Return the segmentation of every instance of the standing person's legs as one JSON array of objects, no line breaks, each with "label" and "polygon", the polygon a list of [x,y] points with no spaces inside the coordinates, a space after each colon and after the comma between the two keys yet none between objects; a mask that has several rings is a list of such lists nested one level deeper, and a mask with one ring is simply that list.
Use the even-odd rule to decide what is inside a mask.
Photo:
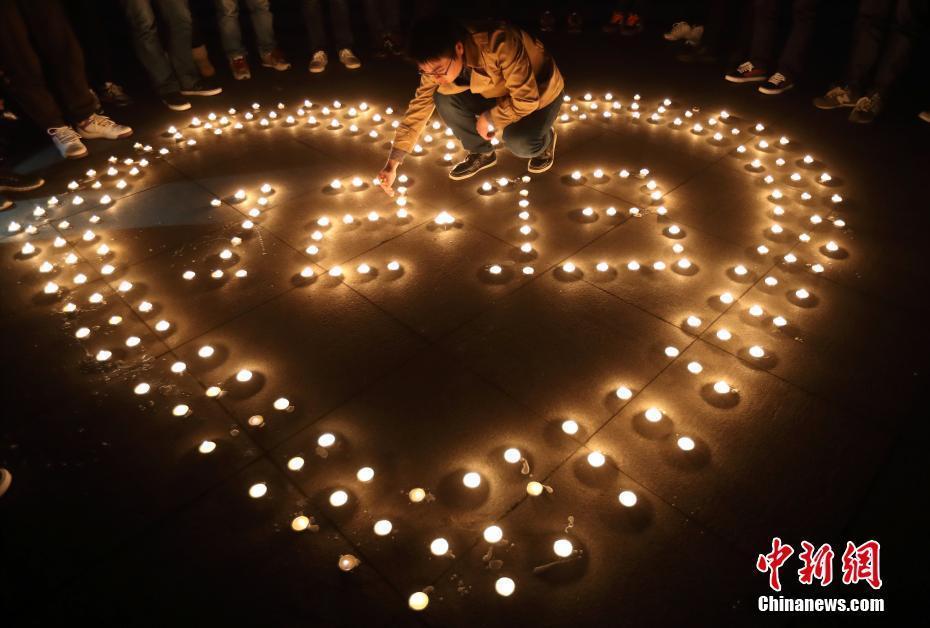
[{"label": "standing person's legs", "polygon": [[192,18],[187,0],[158,0],[158,6],[159,12],[168,29],[168,55],[178,82],[182,91],[190,90],[197,86],[201,79],[201,75],[193,59],[192,48]]},{"label": "standing person's legs", "polygon": [[72,30],[66,14],[59,0],[21,0],[19,4],[22,17],[27,24],[35,45],[43,57],[62,109],[73,124],[84,121],[96,111],[97,103],[87,82],[83,53]]},{"label": "standing person's legs", "polygon": [[329,0],[330,16],[332,26],[334,43],[337,49],[351,48],[353,44],[349,11],[348,0]]},{"label": "standing person's legs", "polygon": [[492,108],[497,103],[492,99],[488,99],[469,91],[462,92],[450,95],[441,94],[437,91],[434,96],[436,108],[444,123],[452,129],[454,135],[469,153],[488,153],[493,152],[494,148],[490,141],[483,138],[477,133],[476,126],[477,115]]},{"label": "standing person's legs", "polygon": [[65,126],[64,116],[47,87],[41,63],[31,43],[26,24],[15,2],[2,1],[0,5],[0,63],[9,82],[10,92],[37,125],[45,129]]},{"label": "standing person's legs", "polygon": [[873,90],[884,96],[905,69],[915,42],[922,32],[926,32],[928,16],[928,0],[897,0],[895,10],[894,20],[891,26],[884,51],[876,69],[873,84]]},{"label": "standing person's legs", "polygon": [[790,33],[777,65],[777,71],[795,80],[802,74],[804,62],[813,37],[817,4],[819,0],[794,0],[792,11],[792,23]]},{"label": "standing person's legs", "polygon": [[847,83],[851,90],[857,94],[861,93],[869,82],[878,60],[884,41],[891,10],[894,4],[894,0],[861,0],[855,26],[854,40],[847,72]]},{"label": "standing person's legs", "polygon": [[546,106],[508,126],[504,129],[502,141],[505,145],[515,156],[523,158],[531,158],[541,154],[547,150],[553,138],[553,125],[559,113],[562,101],[561,96]]},{"label": "standing person's legs", "polygon": [[229,59],[233,59],[246,56],[246,51],[242,42],[242,35],[239,22],[239,0],[215,0],[218,26],[224,51]]},{"label": "standing person's legs", "polygon": [[250,17],[256,37],[256,43],[260,54],[268,54],[277,48],[273,25],[273,17],[270,9],[268,0],[246,0],[250,13]]},{"label": "standing person's legs", "polygon": [[375,45],[379,45],[382,40],[387,37],[387,29],[384,23],[381,7],[382,3],[378,0],[365,0],[364,10],[366,18],[372,38]]},{"label": "standing person's legs", "polygon": [[401,33],[400,18],[400,5],[399,0],[381,0],[381,19],[382,25],[388,36],[395,40],[400,37]]},{"label": "standing person's legs", "polygon": [[777,29],[778,5],[777,0],[754,0],[753,7],[754,13],[753,17],[752,40],[750,54],[750,59],[754,66],[767,70],[772,69]]},{"label": "standing person's legs", "polygon": [[309,46],[312,53],[325,48],[327,44],[326,33],[324,26],[322,10],[320,0],[301,0],[301,9],[305,21]]},{"label": "standing person's legs", "polygon": [[98,89],[108,82],[116,82],[111,61],[112,52],[109,42],[109,38],[100,15],[98,3],[93,0],[69,0],[65,4],[71,24],[85,55],[86,69],[90,83]]},{"label": "standing person's legs", "polygon": [[180,92],[180,86],[161,43],[156,27],[155,17],[152,7],[151,0],[121,0],[132,32],[133,43],[137,56],[147,71],[153,86],[161,96]]}]

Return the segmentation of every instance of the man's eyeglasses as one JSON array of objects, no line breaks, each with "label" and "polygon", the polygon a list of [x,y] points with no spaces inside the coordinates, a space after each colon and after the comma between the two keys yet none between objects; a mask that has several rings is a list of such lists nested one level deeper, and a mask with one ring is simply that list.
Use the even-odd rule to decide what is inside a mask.
[{"label": "man's eyeglasses", "polygon": [[455,61],[454,57],[445,67],[444,69],[436,71],[431,71],[417,70],[421,76],[427,76],[436,77],[445,75],[449,70]]}]

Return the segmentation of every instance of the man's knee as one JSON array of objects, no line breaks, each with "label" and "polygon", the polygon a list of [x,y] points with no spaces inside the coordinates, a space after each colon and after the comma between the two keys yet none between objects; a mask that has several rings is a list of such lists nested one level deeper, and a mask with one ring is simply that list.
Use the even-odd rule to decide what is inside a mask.
[{"label": "man's knee", "polygon": [[511,152],[516,156],[522,158],[531,158],[541,153],[545,146],[548,130],[541,134],[530,134],[511,127],[504,129],[503,138],[504,143]]}]

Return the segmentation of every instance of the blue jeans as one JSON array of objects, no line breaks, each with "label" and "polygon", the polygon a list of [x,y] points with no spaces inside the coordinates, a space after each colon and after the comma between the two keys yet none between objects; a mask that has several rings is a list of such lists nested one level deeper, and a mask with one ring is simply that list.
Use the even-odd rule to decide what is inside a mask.
[{"label": "blue jeans", "polygon": [[[328,45],[321,4],[320,0],[301,0],[301,6],[307,29],[310,51],[314,52],[323,49]],[[329,10],[332,27],[331,31],[336,49],[351,48],[353,41],[351,29],[348,4],[347,0],[329,0]]]},{"label": "blue jeans", "polygon": [[[160,95],[171,93],[194,88],[200,82],[200,75],[193,61],[191,50],[192,19],[187,0],[121,0],[133,35],[133,43],[137,56],[149,75],[151,82]],[[159,12],[168,29],[168,53],[162,46],[156,25],[152,4],[157,4]]]},{"label": "blue jeans", "polygon": [[[445,124],[451,128],[455,136],[469,153],[488,153],[494,150],[493,145],[478,134],[476,128],[476,117],[495,106],[496,101],[468,91],[450,95],[441,94],[437,91],[434,96],[436,107]],[[550,104],[520,119],[504,128],[502,142],[516,157],[531,158],[539,155],[549,148],[552,135],[550,131],[559,112],[562,100],[560,95]]]},{"label": "blue jeans", "polygon": [[[246,52],[242,40],[242,35],[239,22],[239,0],[216,0],[216,7],[218,23],[222,44],[226,54],[230,59],[245,56]],[[248,6],[251,20],[254,30],[258,49],[261,54],[269,53],[277,47],[273,27],[273,19],[268,0],[244,0]]]}]

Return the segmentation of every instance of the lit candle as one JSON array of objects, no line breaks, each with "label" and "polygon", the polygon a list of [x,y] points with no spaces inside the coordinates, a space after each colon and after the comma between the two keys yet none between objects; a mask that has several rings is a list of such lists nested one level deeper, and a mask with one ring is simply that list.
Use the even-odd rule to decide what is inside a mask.
[{"label": "lit candle", "polygon": [[489,543],[494,544],[502,540],[503,536],[503,531],[498,525],[492,525],[485,528],[483,532],[483,538]]},{"label": "lit candle", "polygon": [[573,544],[567,539],[562,538],[555,541],[553,545],[553,550],[556,555],[563,558],[570,556],[574,552]]}]

